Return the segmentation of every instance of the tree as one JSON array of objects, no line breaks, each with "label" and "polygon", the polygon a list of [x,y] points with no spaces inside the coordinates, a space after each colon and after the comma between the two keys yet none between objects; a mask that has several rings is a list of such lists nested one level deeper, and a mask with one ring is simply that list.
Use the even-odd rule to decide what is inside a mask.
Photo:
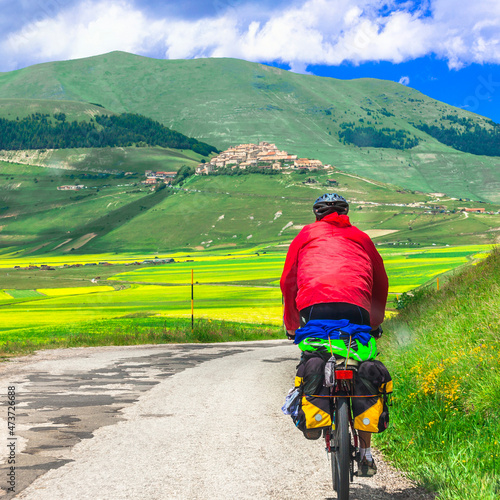
[{"label": "tree", "polygon": [[187,178],[195,174],[195,169],[192,167],[185,165],[183,165],[179,170],[176,175],[172,182],[172,185],[176,185],[181,183],[182,182]]}]

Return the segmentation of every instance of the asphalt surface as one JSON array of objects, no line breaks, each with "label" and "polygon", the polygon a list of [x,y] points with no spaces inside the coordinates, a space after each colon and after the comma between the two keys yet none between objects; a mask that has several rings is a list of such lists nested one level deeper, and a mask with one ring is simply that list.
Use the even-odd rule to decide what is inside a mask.
[{"label": "asphalt surface", "polygon": [[[2,397],[0,416],[0,497],[38,500],[199,499],[320,499],[337,498],[331,487],[330,465],[322,441],[307,441],[280,409],[294,378],[298,355],[297,348],[284,340],[246,343],[82,348],[39,352],[34,356],[16,359],[0,365],[0,393]],[[423,499],[432,498],[379,459],[379,473],[372,479],[359,478],[352,486],[351,499]],[[7,387],[15,387],[16,402],[14,435],[8,435]],[[15,456],[15,473],[13,477],[7,462],[13,449]],[[14,481],[15,492],[7,491]]]}]

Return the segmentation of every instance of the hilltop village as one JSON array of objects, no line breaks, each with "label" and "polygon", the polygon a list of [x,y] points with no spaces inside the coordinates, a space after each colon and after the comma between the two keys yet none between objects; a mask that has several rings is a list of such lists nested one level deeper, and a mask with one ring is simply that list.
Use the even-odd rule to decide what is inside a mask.
[{"label": "hilltop village", "polygon": [[258,144],[241,144],[237,146],[231,147],[214,157],[207,163],[200,163],[196,169],[196,175],[207,175],[219,169],[226,168],[234,168],[246,169],[250,167],[279,170],[290,169],[304,169],[312,171],[324,168],[331,168],[331,165],[323,165],[321,161],[313,159],[299,158],[297,156],[278,149],[275,144],[263,141]]}]

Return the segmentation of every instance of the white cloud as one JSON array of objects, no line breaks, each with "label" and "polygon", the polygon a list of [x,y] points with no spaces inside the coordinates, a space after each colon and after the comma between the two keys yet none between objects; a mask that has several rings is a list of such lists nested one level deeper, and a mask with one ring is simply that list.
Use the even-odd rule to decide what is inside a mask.
[{"label": "white cloud", "polygon": [[399,81],[400,84],[407,86],[410,84],[410,78],[407,76],[402,76]]},{"label": "white cloud", "polygon": [[166,28],[165,22],[149,19],[138,10],[123,2],[97,2],[85,1],[58,13],[53,17],[46,17],[25,26],[19,31],[10,35],[0,46],[1,52],[24,59],[30,58],[37,62],[58,59],[71,59],[89,56],[117,50],[139,53],[143,53],[163,39]]},{"label": "white cloud", "polygon": [[345,61],[356,63],[382,60],[398,63],[433,53],[448,61],[450,68],[458,68],[471,63],[500,63],[500,3],[496,0],[480,0],[457,7],[456,0],[434,0],[431,5],[432,15],[405,10],[405,4],[401,4],[388,15],[380,15],[380,9],[388,3],[381,0],[306,0],[291,2],[289,6],[257,12],[246,4],[230,3],[231,9],[220,9],[215,17],[192,20],[185,20],[171,17],[155,18],[124,0],[86,0],[62,10],[53,16],[29,24],[0,43],[0,58],[14,67],[18,61],[32,63],[50,60],[83,57],[116,50],[122,50],[145,55],[162,53],[168,58],[223,57],[235,57],[253,61],[268,61],[279,60],[289,64],[294,71],[305,72],[309,64],[338,65]]}]

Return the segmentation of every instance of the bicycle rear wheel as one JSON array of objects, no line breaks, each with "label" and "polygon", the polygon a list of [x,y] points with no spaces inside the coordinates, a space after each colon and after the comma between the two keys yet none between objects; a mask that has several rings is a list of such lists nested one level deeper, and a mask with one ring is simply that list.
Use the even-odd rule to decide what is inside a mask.
[{"label": "bicycle rear wheel", "polygon": [[337,469],[337,456],[334,450],[334,437],[332,432],[332,438],[331,445],[332,449],[330,454],[331,456],[331,461],[332,479],[333,491],[337,491],[338,484]]},{"label": "bicycle rear wheel", "polygon": [[337,398],[335,414],[335,429],[332,434],[333,439],[331,459],[333,488],[337,493],[338,500],[349,500],[350,473],[351,465],[350,461],[351,457],[351,446],[349,428],[349,405],[348,398]]}]

